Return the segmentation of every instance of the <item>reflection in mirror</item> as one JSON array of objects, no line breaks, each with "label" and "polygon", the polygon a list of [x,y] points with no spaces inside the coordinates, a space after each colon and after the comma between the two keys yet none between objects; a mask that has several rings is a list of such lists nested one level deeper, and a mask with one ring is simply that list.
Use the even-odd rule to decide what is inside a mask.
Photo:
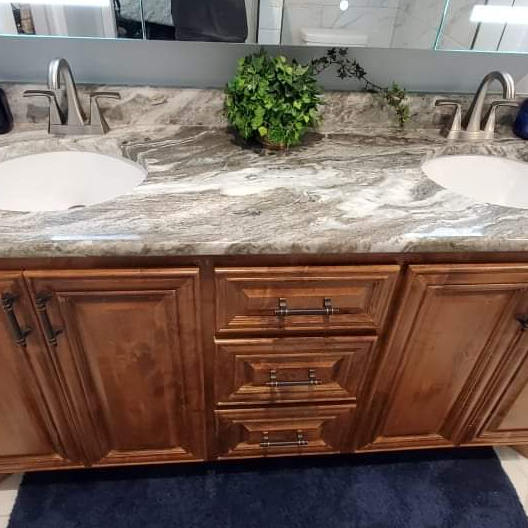
[{"label": "reflection in mirror", "polygon": [[294,45],[308,45],[326,47],[380,47],[478,51],[528,52],[528,0],[32,0],[28,3],[13,3],[9,0],[0,0],[0,34],[41,35],[162,40],[173,40]]},{"label": "reflection in mirror", "polygon": [[32,0],[28,3],[19,4],[4,0],[0,0],[0,34],[10,35],[15,34],[21,35],[148,39],[249,43],[257,43],[257,22],[259,15],[259,0],[42,0]]},{"label": "reflection in mirror", "polygon": [[107,0],[33,0],[29,3],[12,3],[0,0],[0,34],[42,35],[113,38],[117,38],[117,29],[113,5]]},{"label": "reflection in mirror", "polygon": [[467,0],[448,0],[436,45],[436,49],[451,49],[485,51],[518,52],[528,52],[528,0],[491,0],[487,1]]}]

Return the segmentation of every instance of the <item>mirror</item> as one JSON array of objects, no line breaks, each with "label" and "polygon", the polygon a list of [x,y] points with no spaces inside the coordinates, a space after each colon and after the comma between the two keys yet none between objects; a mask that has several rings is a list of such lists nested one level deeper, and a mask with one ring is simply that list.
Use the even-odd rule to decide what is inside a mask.
[{"label": "mirror", "polygon": [[14,3],[9,0],[0,0],[0,34],[10,35],[91,37],[104,38],[252,43],[267,45],[311,45],[325,47],[380,47],[475,51],[528,52],[528,0],[31,0],[27,3]]}]

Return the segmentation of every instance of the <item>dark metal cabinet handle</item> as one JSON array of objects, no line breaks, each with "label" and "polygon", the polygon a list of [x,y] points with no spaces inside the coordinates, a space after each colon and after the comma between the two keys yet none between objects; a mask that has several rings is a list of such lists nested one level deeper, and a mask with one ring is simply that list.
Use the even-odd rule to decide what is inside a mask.
[{"label": "dark metal cabinet handle", "polygon": [[514,318],[516,318],[517,322],[519,322],[522,331],[528,330],[528,315],[518,315]]},{"label": "dark metal cabinet handle", "polygon": [[273,369],[269,371],[269,381],[265,384],[270,387],[281,387],[304,386],[311,386],[318,385],[322,383],[316,376],[315,369],[309,369],[308,374],[308,380],[290,381],[277,381],[277,371]]},{"label": "dark metal cabinet handle", "polygon": [[47,310],[47,303],[52,297],[51,293],[47,292],[39,292],[36,297],[36,305],[46,336],[48,343],[52,346],[57,346],[57,337],[63,332],[63,328],[54,329],[50,320]]},{"label": "dark metal cabinet handle", "polygon": [[26,338],[31,332],[31,328],[21,328],[18,322],[14,309],[14,303],[20,296],[19,294],[15,294],[8,292],[2,293],[1,300],[2,308],[6,314],[9,325],[16,344],[23,346],[26,346]]},{"label": "dark metal cabinet handle", "polygon": [[332,306],[332,302],[331,298],[324,298],[323,303],[323,308],[305,309],[291,309],[287,307],[287,302],[286,298],[279,298],[279,308],[275,310],[275,315],[279,317],[284,317],[290,315],[334,315],[340,312],[339,308],[335,308]]},{"label": "dark metal cabinet handle", "polygon": [[296,436],[296,440],[288,441],[275,441],[273,442],[269,440],[269,432],[264,431],[260,445],[261,448],[284,447],[296,446],[299,447],[308,446],[308,441],[304,439],[303,431],[297,431]]}]

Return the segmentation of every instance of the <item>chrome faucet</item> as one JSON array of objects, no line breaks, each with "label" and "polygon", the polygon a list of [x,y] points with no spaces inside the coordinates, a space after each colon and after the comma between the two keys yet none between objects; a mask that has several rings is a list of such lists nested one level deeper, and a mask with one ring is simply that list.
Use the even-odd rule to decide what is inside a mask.
[{"label": "chrome faucet", "polygon": [[49,122],[48,129],[49,133],[59,135],[90,135],[105,134],[109,129],[108,124],[101,113],[98,100],[102,98],[110,98],[119,99],[120,95],[115,92],[94,92],[90,94],[90,115],[88,120],[80,102],[75,82],[68,62],[63,58],[56,58],[50,62],[48,70],[48,90],[28,90],[24,92],[24,97],[39,96],[46,97],[49,102]]},{"label": "chrome faucet", "polygon": [[[449,139],[467,141],[480,141],[493,139],[495,130],[496,116],[496,111],[499,106],[519,106],[522,101],[515,99],[515,86],[514,81],[510,74],[505,72],[493,71],[485,76],[478,89],[467,113],[465,119],[462,119],[462,107],[460,102],[454,100],[442,99],[436,101],[434,106],[455,106],[456,108],[452,123],[447,136]],[[492,102],[486,115],[483,119],[484,105],[490,84],[495,80],[501,83],[503,90],[503,98]]]}]

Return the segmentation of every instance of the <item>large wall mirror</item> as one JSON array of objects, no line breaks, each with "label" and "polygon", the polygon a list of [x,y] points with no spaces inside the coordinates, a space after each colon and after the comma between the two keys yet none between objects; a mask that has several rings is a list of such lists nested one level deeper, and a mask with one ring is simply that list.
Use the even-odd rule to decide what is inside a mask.
[{"label": "large wall mirror", "polygon": [[0,0],[0,34],[10,35],[87,37],[121,39],[173,40],[295,45],[314,45],[328,47],[377,47],[514,52],[528,52],[528,0],[31,0],[27,3]]}]

